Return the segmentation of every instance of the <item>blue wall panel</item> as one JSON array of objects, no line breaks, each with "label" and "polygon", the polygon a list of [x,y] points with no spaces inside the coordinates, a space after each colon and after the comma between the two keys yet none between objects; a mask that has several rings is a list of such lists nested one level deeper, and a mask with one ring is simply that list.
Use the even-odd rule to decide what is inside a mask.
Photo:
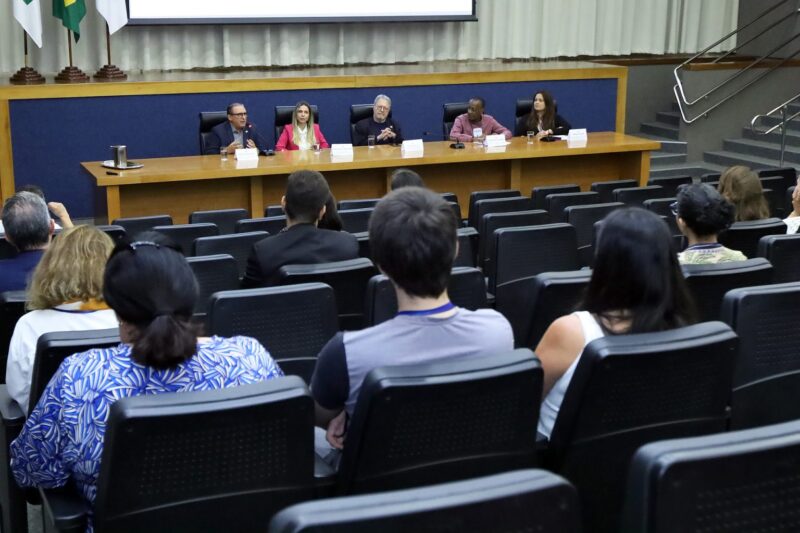
[{"label": "blue wall panel", "polygon": [[517,98],[530,97],[533,90],[540,88],[550,90],[558,101],[559,111],[574,127],[586,127],[590,132],[615,130],[617,79],[596,79],[535,82],[495,83],[381,88],[248,92],[20,100],[10,102],[12,141],[16,185],[32,183],[41,185],[49,199],[64,202],[74,217],[91,217],[104,209],[102,205],[95,206],[95,185],[79,166],[79,162],[109,159],[111,144],[127,144],[129,159],[191,155],[199,154],[198,127],[198,111],[223,109],[230,101],[241,101],[247,106],[251,121],[273,145],[274,105],[291,105],[302,98],[320,107],[320,123],[329,142],[349,142],[349,104],[368,103],[379,93],[384,92],[393,98],[393,118],[400,122],[405,138],[441,139],[442,103],[467,100],[472,95],[482,95],[487,101],[487,111],[513,131],[515,102]]}]

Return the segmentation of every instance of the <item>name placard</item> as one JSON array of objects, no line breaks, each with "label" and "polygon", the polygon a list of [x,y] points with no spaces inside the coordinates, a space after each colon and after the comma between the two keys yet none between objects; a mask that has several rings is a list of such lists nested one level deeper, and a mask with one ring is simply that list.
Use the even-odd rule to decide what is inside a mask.
[{"label": "name placard", "polygon": [[413,139],[411,140],[404,140],[401,146],[401,153],[403,156],[410,155],[416,156],[420,156],[424,153],[424,148],[422,139]]},{"label": "name placard", "polygon": [[486,136],[484,143],[486,147],[500,147],[500,146],[504,147],[508,144],[505,138],[505,135],[501,134],[490,135]]},{"label": "name placard", "polygon": [[235,159],[238,161],[258,161],[258,148],[242,148],[235,150]]},{"label": "name placard", "polygon": [[345,144],[331,144],[331,157],[334,158],[344,157],[344,158],[348,157],[352,158],[353,154],[353,144]]},{"label": "name placard", "polygon": [[587,131],[584,127],[583,129],[570,129],[567,136],[567,144],[569,148],[576,147],[586,147],[588,139],[587,135]]}]

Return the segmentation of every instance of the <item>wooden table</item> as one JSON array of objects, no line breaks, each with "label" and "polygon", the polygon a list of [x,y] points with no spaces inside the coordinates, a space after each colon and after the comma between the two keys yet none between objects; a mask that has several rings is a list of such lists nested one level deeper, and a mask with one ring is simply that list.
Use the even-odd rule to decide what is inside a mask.
[{"label": "wooden table", "polygon": [[285,188],[285,176],[298,169],[313,168],[325,174],[336,199],[377,198],[389,191],[389,174],[396,167],[411,167],[422,175],[427,185],[435,191],[456,193],[463,208],[467,205],[470,191],[511,188],[527,193],[535,186],[575,183],[587,191],[592,182],[618,179],[638,179],[641,185],[646,184],[650,168],[650,151],[659,149],[659,142],[612,132],[589,133],[587,144],[582,147],[568,147],[566,141],[528,144],[525,138],[514,138],[504,149],[494,150],[470,144],[463,150],[450,149],[450,142],[430,142],[424,144],[424,156],[404,157],[399,147],[381,146],[373,148],[355,147],[352,160],[333,161],[329,149],[317,154],[310,152],[281,152],[272,157],[261,157],[254,168],[246,168],[231,157],[223,162],[218,155],[143,159],[144,168],[111,174],[98,162],[81,163],[83,167],[105,191],[108,219],[158,214],[171,214],[175,223],[185,223],[191,211],[240,207],[249,208],[253,217],[263,216],[264,205],[278,204]]}]

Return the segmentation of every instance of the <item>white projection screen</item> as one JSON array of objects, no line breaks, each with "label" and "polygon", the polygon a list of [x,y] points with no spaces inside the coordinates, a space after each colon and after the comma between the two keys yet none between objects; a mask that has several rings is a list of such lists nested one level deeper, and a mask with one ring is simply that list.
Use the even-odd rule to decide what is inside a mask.
[{"label": "white projection screen", "polygon": [[476,0],[303,0],[299,1],[275,0],[128,0],[129,24],[151,25],[164,24],[228,24],[326,22],[409,21],[431,21],[476,20]]}]

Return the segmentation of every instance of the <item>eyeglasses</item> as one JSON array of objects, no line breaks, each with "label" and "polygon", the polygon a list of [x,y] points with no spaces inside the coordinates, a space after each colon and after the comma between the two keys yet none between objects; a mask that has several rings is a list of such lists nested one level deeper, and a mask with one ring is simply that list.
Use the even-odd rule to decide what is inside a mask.
[{"label": "eyeglasses", "polygon": [[389,106],[385,106],[379,105],[374,107],[378,110],[382,110],[385,111],[389,110]]},{"label": "eyeglasses", "polygon": [[674,216],[678,216],[678,205],[677,201],[670,204],[669,207],[671,211]]},{"label": "eyeglasses", "polygon": [[230,116],[233,116],[241,118],[245,117],[249,114],[247,112],[244,112],[240,113],[231,113]]}]

